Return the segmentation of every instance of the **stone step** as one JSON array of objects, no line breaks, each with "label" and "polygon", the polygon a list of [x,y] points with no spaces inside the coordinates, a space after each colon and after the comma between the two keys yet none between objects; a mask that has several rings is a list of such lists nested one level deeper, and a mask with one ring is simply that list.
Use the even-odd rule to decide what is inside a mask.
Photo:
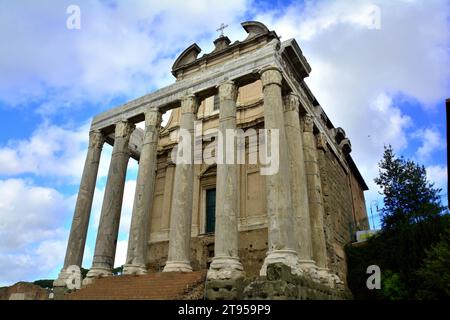
[{"label": "stone step", "polygon": [[155,273],[139,276],[122,275],[97,279],[91,284],[75,292],[65,295],[65,299],[76,300],[81,300],[85,299],[94,300],[101,300],[130,299],[134,300],[147,299],[158,300],[181,299],[193,289],[203,284],[205,280],[206,271],[197,271],[186,273]]}]

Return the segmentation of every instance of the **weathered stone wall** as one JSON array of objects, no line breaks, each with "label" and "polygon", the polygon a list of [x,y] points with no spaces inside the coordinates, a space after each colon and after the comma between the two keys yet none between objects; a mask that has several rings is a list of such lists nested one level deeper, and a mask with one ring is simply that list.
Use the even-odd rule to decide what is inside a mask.
[{"label": "weathered stone wall", "polygon": [[318,150],[319,156],[319,163],[323,194],[325,214],[324,221],[329,268],[337,274],[346,283],[346,274],[347,270],[344,246],[351,241],[351,234],[354,233],[353,226],[354,221],[353,210],[353,205],[349,178],[348,174],[341,165],[337,158],[331,150],[327,148],[326,150]]},{"label": "weathered stone wall", "polygon": [[364,192],[358,181],[352,173],[350,176],[350,182],[354,209],[356,224],[356,230],[366,230],[370,229],[369,224],[364,196]]},{"label": "weathered stone wall", "polygon": [[8,287],[4,287],[0,288],[0,300],[8,300],[12,299],[19,300],[47,300],[49,296],[49,292],[45,289],[31,283],[25,282],[20,282]]},{"label": "weathered stone wall", "polygon": [[[247,277],[253,277],[258,276],[267,252],[267,228],[262,228],[253,230],[239,232],[239,256],[243,265]],[[214,255],[214,235],[208,234],[206,235],[200,235],[191,239],[191,264],[194,270],[198,270],[207,269]],[[150,244],[148,248],[147,262],[150,272],[157,272],[162,270],[167,259],[168,249],[168,241],[163,241]]]},{"label": "weathered stone wall", "polygon": [[337,288],[332,288],[324,284],[312,280],[307,274],[299,275],[292,274],[290,267],[281,263],[269,264],[267,270],[267,276],[262,276],[251,279],[223,280],[209,280],[206,284],[206,298],[212,300],[314,300],[348,300],[353,298],[349,290],[343,287]]}]

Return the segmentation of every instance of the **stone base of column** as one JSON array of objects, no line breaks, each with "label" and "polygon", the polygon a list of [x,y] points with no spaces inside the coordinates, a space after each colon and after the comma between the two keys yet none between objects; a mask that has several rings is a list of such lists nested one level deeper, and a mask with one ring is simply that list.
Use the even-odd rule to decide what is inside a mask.
[{"label": "stone base of column", "polygon": [[66,281],[67,280],[69,275],[67,274],[66,269],[62,268],[60,272],[57,279],[55,281],[54,279],[53,286],[56,287],[65,287],[67,286]]},{"label": "stone base of column", "polygon": [[219,257],[214,257],[212,261],[209,269],[207,273],[207,278],[210,279],[219,280],[238,279],[244,277],[245,273],[244,272],[243,267],[238,257],[224,256],[217,256]]},{"label": "stone base of column", "polygon": [[318,274],[316,262],[312,260],[299,260],[299,265],[301,269],[304,273],[309,275],[311,279],[317,282],[320,282],[319,274]]},{"label": "stone base of column", "polygon": [[165,266],[163,270],[163,272],[192,272],[192,268],[189,261],[168,261]]},{"label": "stone base of column", "polygon": [[93,283],[96,278],[101,278],[111,276],[113,275],[111,269],[98,267],[92,267],[89,271],[85,279],[83,279],[82,285],[85,286],[90,284]]},{"label": "stone base of column", "polygon": [[260,271],[260,276],[266,276],[267,272],[267,266],[271,264],[280,263],[290,267],[292,274],[299,275],[304,274],[299,264],[299,260],[296,251],[292,250],[274,250],[269,252],[268,252],[267,256],[262,267]]},{"label": "stone base of column", "polygon": [[317,273],[320,281],[325,284],[330,284],[330,270],[327,268],[322,268],[318,267],[317,269]]},{"label": "stone base of column", "polygon": [[147,274],[147,268],[143,265],[139,265],[125,264],[123,268],[123,274],[128,275],[143,275]]},{"label": "stone base of column", "polygon": [[335,274],[330,271],[330,269],[326,268],[317,268],[317,272],[319,277],[320,282],[329,286],[332,288],[341,289],[345,287],[344,282]]},{"label": "stone base of column", "polygon": [[339,290],[343,290],[345,289],[345,285],[343,281],[335,274],[330,274],[330,276],[332,283],[332,288],[339,289]]}]

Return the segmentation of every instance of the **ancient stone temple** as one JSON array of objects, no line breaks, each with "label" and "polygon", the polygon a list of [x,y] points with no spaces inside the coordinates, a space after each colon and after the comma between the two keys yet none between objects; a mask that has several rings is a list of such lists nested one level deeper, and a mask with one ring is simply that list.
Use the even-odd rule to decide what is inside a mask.
[{"label": "ancient stone temple", "polygon": [[[113,146],[92,266],[83,282],[86,286],[99,278],[112,276],[128,161],[139,161],[139,166],[124,274],[135,274],[207,271],[207,298],[278,298],[333,298],[346,289],[346,260],[344,246],[351,242],[356,231],[368,229],[367,217],[363,192],[367,187],[351,156],[351,144],[342,128],[335,128],[304,81],[312,70],[295,39],[281,41],[277,34],[258,21],[241,23],[248,35],[244,40],[232,42],[223,35],[214,41],[215,50],[199,57],[201,50],[197,44],[193,44],[183,51],[173,64],[172,73],[176,79],[173,84],[98,115],[92,121],[88,151],[79,191],[63,269],[54,285],[64,287],[69,265],[81,266],[102,147],[105,142]],[[217,161],[223,154],[217,147],[225,144],[236,151],[231,161]],[[172,110],[167,125],[161,127],[161,115]],[[258,157],[258,152],[264,148],[269,151],[264,158]],[[227,136],[227,130],[235,130],[243,135]],[[272,169],[267,161],[270,155],[276,164]],[[144,121],[145,129],[136,128],[135,124]]]}]

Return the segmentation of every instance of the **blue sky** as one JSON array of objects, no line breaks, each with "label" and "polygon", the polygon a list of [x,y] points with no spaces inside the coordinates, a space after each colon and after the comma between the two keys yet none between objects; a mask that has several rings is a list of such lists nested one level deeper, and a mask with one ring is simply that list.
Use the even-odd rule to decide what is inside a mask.
[{"label": "blue sky", "polygon": [[[335,126],[343,127],[352,143],[352,154],[371,190],[365,193],[367,203],[380,198],[373,182],[384,145],[392,144],[398,153],[418,161],[427,167],[429,178],[447,193],[447,179],[445,125],[445,99],[450,97],[450,66],[449,3],[437,0],[281,1],[232,0],[224,1],[49,1],[14,1],[0,0],[0,36],[2,40],[0,61],[0,286],[20,281],[55,277],[62,264],[75,201],[87,147],[89,124],[95,114],[172,83],[171,66],[179,53],[195,41],[202,49],[202,54],[212,51],[217,27],[223,22],[230,26],[224,32],[232,41],[245,39],[245,33],[239,24],[246,20],[259,20],[282,36],[282,40],[295,37],[312,67],[312,72],[307,82]],[[101,161],[83,266],[90,268],[111,147],[105,146]],[[116,261],[116,266],[124,263],[137,167],[135,161],[130,161],[127,179]],[[77,4],[81,10],[81,30],[66,29],[67,6]]]}]

